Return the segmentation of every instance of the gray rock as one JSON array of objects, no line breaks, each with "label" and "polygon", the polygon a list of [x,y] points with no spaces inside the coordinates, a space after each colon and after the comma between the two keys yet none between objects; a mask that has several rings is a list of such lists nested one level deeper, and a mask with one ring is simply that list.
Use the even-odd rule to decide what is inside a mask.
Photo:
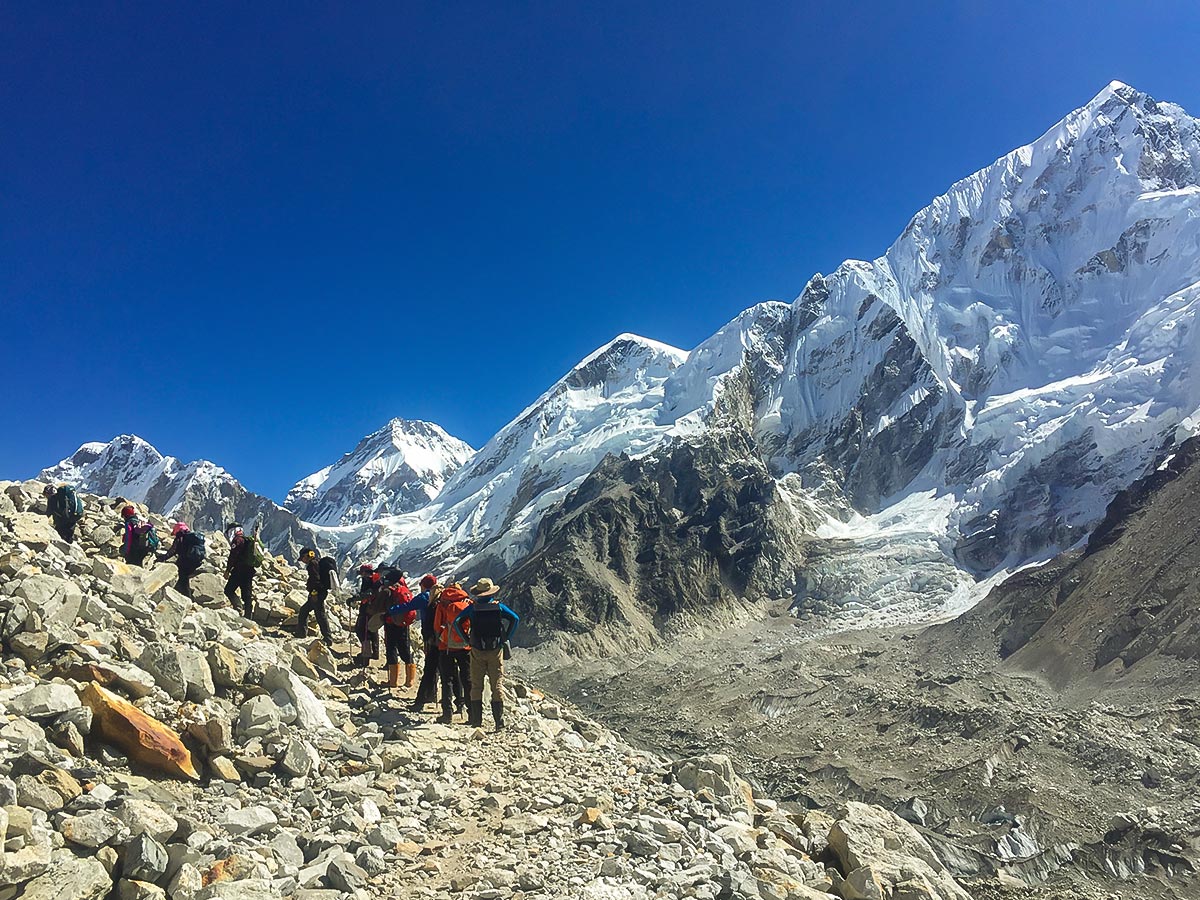
[{"label": "gray rock", "polygon": [[5,704],[11,713],[41,720],[53,718],[81,706],[79,698],[75,691],[67,685],[55,682],[50,682],[37,685],[30,690],[6,699]]},{"label": "gray rock", "polygon": [[78,857],[68,851],[60,851],[54,854],[51,867],[44,873],[35,878],[23,887],[21,895],[22,900],[102,900],[112,888],[112,880],[102,864],[95,859]]},{"label": "gray rock", "polygon": [[70,636],[81,606],[83,597],[81,590],[73,581],[45,574],[26,577],[17,588],[16,595],[27,601],[31,609],[36,610],[46,631],[55,637],[66,638]]},{"label": "gray rock", "polygon": [[117,884],[117,900],[166,900],[167,896],[164,889],[151,883],[123,878]]},{"label": "gray rock", "polygon": [[187,647],[174,647],[153,643],[146,645],[137,663],[155,677],[155,681],[174,699],[179,700],[189,699],[200,703],[215,696],[215,687],[206,657],[201,651]]},{"label": "gray rock", "polygon": [[332,888],[346,892],[351,892],[364,885],[370,877],[367,872],[356,863],[353,857],[346,853],[341,853],[330,859],[324,878],[327,884]]},{"label": "gray rock", "polygon": [[178,828],[178,823],[176,819],[158,806],[148,801],[134,798],[126,798],[114,813],[127,826],[131,835],[145,834],[163,843],[173,836]]},{"label": "gray rock", "polygon": [[60,831],[65,839],[73,844],[93,850],[114,842],[128,828],[118,818],[105,811],[100,810],[65,819],[60,827]]},{"label": "gray rock", "polygon": [[233,809],[226,812],[223,818],[222,823],[228,833],[237,836],[252,836],[271,829],[278,824],[278,819],[271,810],[263,806],[253,806],[243,809]]},{"label": "gray rock", "polygon": [[124,870],[126,878],[149,882],[157,882],[167,872],[168,862],[167,848],[147,834],[141,834],[134,837],[126,847]]},{"label": "gray rock", "polygon": [[271,696],[263,694],[252,697],[243,704],[239,711],[237,730],[239,734],[245,737],[259,737],[278,733],[283,724],[279,709]]}]

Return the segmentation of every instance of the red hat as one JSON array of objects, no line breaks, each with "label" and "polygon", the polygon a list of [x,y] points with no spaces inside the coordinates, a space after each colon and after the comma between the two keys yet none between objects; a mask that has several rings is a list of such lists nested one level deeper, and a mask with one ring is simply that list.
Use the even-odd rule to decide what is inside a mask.
[{"label": "red hat", "polygon": [[136,516],[136,510],[131,504],[126,506],[121,509],[121,515],[123,519],[127,519]]},{"label": "red hat", "polygon": [[427,574],[421,578],[419,582],[419,587],[423,590],[427,590],[432,587],[437,585],[437,577],[431,574]]}]

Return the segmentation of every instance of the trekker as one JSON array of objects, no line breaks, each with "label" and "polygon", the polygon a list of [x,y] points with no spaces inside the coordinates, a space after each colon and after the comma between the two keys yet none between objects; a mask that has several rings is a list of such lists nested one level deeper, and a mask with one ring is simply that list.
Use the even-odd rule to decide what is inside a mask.
[{"label": "trekker", "polygon": [[519,617],[497,598],[500,588],[487,578],[480,578],[470,589],[472,603],[453,621],[453,629],[462,640],[470,644],[470,667],[471,689],[468,725],[482,727],[482,709],[485,677],[491,683],[491,707],[496,731],[503,730],[503,658],[507,643],[519,624]]},{"label": "trekker", "polygon": [[[391,618],[413,621],[407,618],[414,613],[420,617],[424,663],[422,674],[410,712],[421,712],[426,703],[436,702],[440,652],[434,628],[434,621],[437,599],[441,589],[434,574],[426,574],[419,582],[420,592],[408,602],[390,607],[388,613]],[[415,680],[415,664],[412,673]]]},{"label": "trekker", "polygon": [[338,589],[338,579],[335,561],[329,557],[319,557],[315,548],[304,548],[300,554],[300,562],[306,567],[308,575],[306,586],[309,593],[309,599],[298,611],[297,636],[303,638],[307,636],[307,621],[310,613],[314,613],[323,639],[327,646],[331,647],[333,643],[328,621],[325,603],[329,593]]},{"label": "trekker", "polygon": [[176,589],[186,596],[191,597],[190,580],[202,564],[206,556],[206,547],[203,535],[192,531],[186,523],[178,522],[172,527],[172,544],[162,559],[167,561],[173,556],[177,558],[178,578]]},{"label": "trekker", "polygon": [[53,526],[63,540],[69,544],[74,542],[76,525],[83,515],[83,503],[73,487],[69,485],[56,486],[48,483],[44,491],[47,502],[47,516],[51,518]]},{"label": "trekker", "polygon": [[141,521],[133,505],[126,505],[120,510],[123,523],[123,536],[120,554],[129,565],[142,566],[146,558],[154,553],[159,546],[159,539],[151,523]]},{"label": "trekker", "polygon": [[415,682],[415,670],[410,639],[410,625],[415,621],[417,614],[415,610],[405,611],[392,616],[392,610],[409,604],[414,598],[403,574],[397,582],[389,588],[388,593],[390,601],[382,618],[389,677],[389,688],[400,687],[400,668],[402,663],[405,668],[405,676],[404,688],[412,687]]},{"label": "trekker", "polygon": [[366,668],[371,660],[379,659],[378,629],[372,631],[369,627],[372,605],[382,588],[382,577],[371,564],[364,564],[359,567],[360,587],[354,599],[360,603],[354,626],[354,631],[360,641],[360,651],[355,660],[361,667]]},{"label": "trekker", "polygon": [[242,526],[233,526],[230,542],[230,551],[225,571],[228,578],[223,592],[233,606],[237,606],[237,595],[240,590],[244,617],[253,621],[254,608],[253,603],[253,581],[256,568],[261,561],[261,553],[257,545],[257,538],[245,536]]},{"label": "trekker", "polygon": [[[440,594],[436,605],[434,619],[434,630],[437,637],[440,656],[439,667],[442,694],[441,699],[442,714],[437,721],[443,724],[449,724],[453,721],[452,710],[452,697],[454,697],[457,712],[462,713],[465,704],[461,694],[469,683],[470,656],[467,642],[461,633],[452,627],[456,619],[469,605],[469,596],[458,583],[452,582],[444,587]],[[459,692],[454,689],[456,680],[459,686]]]}]

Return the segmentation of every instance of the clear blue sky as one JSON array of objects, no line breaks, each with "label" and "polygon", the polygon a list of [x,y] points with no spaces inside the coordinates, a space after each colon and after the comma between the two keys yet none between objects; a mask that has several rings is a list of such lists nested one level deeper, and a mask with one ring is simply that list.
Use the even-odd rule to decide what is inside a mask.
[{"label": "clear blue sky", "polygon": [[478,446],[581,357],[624,330],[690,348],[755,301],[793,298],[813,272],[881,253],[919,208],[954,181],[1034,137],[1115,78],[1200,113],[1200,13],[1194,3],[689,3],[6,3],[0,6],[0,387],[3,399],[0,477],[27,477],[88,441],[133,431],[173,456],[214,459],[253,489],[275,497],[395,415],[433,420]]}]

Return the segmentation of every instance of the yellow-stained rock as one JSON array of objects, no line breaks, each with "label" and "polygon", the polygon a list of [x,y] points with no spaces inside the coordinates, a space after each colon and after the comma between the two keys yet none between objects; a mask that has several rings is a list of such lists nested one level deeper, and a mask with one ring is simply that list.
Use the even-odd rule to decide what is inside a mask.
[{"label": "yellow-stained rock", "polygon": [[190,753],[173,730],[106,689],[93,683],[85,686],[81,693],[82,702],[94,712],[92,733],[105,742],[124,751],[132,762],[179,779],[200,780]]}]

